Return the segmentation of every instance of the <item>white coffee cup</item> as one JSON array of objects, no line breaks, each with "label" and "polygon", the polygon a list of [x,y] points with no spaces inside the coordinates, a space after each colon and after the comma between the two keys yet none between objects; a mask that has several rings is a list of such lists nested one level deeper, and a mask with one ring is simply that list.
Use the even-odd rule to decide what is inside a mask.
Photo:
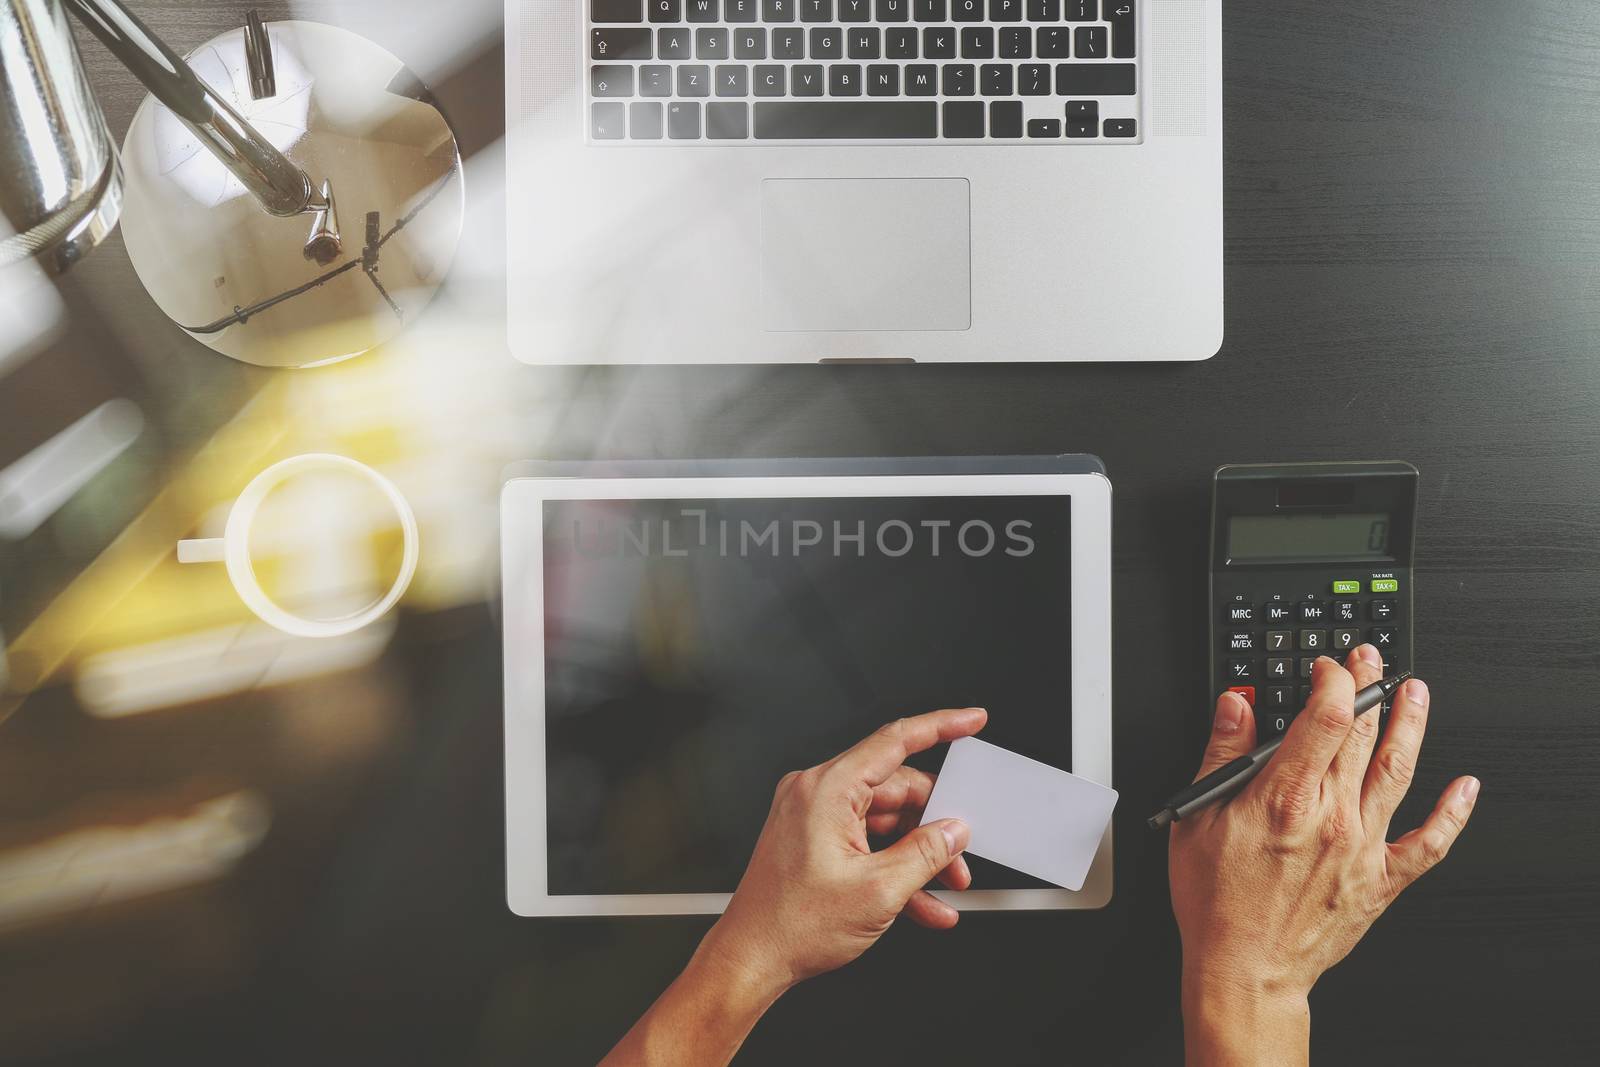
[{"label": "white coffee cup", "polygon": [[[222,538],[184,539],[176,544],[179,563],[225,562],[231,582],[247,607],[264,622],[288,634],[303,637],[334,637],[352,633],[385,615],[406,591],[415,573],[419,556],[419,537],[416,519],[408,502],[390,480],[364,464],[337,454],[313,453],[291,457],[266,468],[247,485],[230,510]],[[315,470],[358,474],[380,490],[394,506],[403,530],[403,552],[399,573],[384,596],[360,611],[328,619],[310,619],[287,612],[266,594],[256,576],[249,555],[250,531],[261,504],[272,490],[290,477]]]}]

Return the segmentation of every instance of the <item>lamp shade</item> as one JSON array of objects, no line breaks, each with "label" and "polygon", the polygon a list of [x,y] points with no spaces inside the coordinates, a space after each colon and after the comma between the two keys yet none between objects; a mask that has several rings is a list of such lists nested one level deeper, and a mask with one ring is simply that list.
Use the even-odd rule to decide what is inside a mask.
[{"label": "lamp shade", "polygon": [[320,208],[297,215],[272,215],[171,110],[151,96],[144,99],[122,145],[127,188],[123,227],[130,260],[147,290],[168,317],[218,352],[255,365],[311,367],[359,355],[393,336],[427,304],[451,264],[460,233],[464,203],[460,155],[451,128],[420,83],[392,53],[350,31],[311,21],[266,23],[273,73],[267,96],[258,69],[254,79],[245,28],[219,35],[186,56],[195,73],[322,190]]}]

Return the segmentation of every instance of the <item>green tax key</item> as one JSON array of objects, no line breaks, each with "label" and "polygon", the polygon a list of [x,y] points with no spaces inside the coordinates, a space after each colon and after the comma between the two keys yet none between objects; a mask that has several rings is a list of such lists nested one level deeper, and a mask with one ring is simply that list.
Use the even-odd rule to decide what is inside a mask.
[{"label": "green tax key", "polygon": [[1387,579],[1373,579],[1370,584],[1370,591],[1374,593],[1393,593],[1398,591],[1399,584],[1397,579],[1389,578]]},{"label": "green tax key", "polygon": [[1354,594],[1360,592],[1361,582],[1353,580],[1336,580],[1332,582],[1332,594]]}]

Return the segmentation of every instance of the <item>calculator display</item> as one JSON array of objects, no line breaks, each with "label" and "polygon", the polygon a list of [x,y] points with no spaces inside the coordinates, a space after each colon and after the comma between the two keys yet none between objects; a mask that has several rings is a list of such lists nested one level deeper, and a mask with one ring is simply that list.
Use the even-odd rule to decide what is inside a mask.
[{"label": "calculator display", "polygon": [[1386,675],[1414,666],[1412,588],[1418,471],[1404,461],[1227,465],[1217,471],[1213,487],[1212,558],[1212,698],[1223,688],[1239,694],[1254,707],[1259,738],[1281,735],[1310,697],[1314,664],[1323,654],[1344,661],[1356,647],[1368,643],[1381,655]]},{"label": "calculator display", "polygon": [[1230,517],[1228,528],[1228,557],[1233,561],[1341,559],[1352,560],[1388,558],[1391,521],[1387,513],[1347,513],[1323,515],[1242,515]]}]

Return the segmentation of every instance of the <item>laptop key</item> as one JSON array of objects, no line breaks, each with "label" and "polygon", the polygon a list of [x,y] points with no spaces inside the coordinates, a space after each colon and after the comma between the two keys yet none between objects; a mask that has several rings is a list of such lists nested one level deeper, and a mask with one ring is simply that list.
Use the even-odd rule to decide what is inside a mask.
[{"label": "laptop key", "polygon": [[772,58],[778,60],[796,60],[804,58],[804,30],[797,28],[780,28],[772,30],[771,47]]},{"label": "laptop key", "polygon": [[964,27],[960,31],[961,58],[972,59],[986,59],[994,57],[994,28],[987,26],[980,27]]},{"label": "laptop key", "polygon": [[821,97],[825,92],[825,77],[824,68],[820,65],[806,64],[792,67],[790,73],[790,90],[793,95],[799,97]]},{"label": "laptop key", "polygon": [[677,95],[687,97],[704,97],[710,94],[711,69],[704,65],[684,65],[677,68]]},{"label": "laptop key", "polygon": [[[595,23],[637,23],[642,21],[640,0],[591,0],[590,9],[591,21]],[[653,5],[657,0],[649,0]]]},{"label": "laptop key", "polygon": [[948,101],[943,104],[944,120],[943,134],[947,138],[980,138],[984,136],[984,104],[979,101]]},{"label": "laptop key", "polygon": [[996,100],[990,104],[990,136],[996,138],[1021,138],[1023,131],[1023,116],[1021,100]]},{"label": "laptop key", "polygon": [[911,0],[875,0],[875,11],[876,21],[882,23],[907,22]]},{"label": "laptop key", "polygon": [[590,90],[593,97],[602,98],[627,97],[633,95],[633,67],[624,65],[597,65],[590,68]]},{"label": "laptop key", "polygon": [[895,64],[872,64],[867,67],[867,94],[873,96],[899,96],[899,66]]},{"label": "laptop key", "polygon": [[678,60],[692,58],[692,38],[688,29],[661,29],[658,34],[658,58],[665,60]]},{"label": "laptop key", "polygon": [[762,13],[762,21],[769,23],[786,23],[793,22],[795,18],[794,12],[799,0],[763,0]]},{"label": "laptop key", "polygon": [[758,0],[724,0],[724,19],[730,23],[752,23],[757,20],[759,13],[759,7]]},{"label": "laptop key", "polygon": [[847,30],[847,46],[849,59],[881,59],[881,34],[877,26]]},{"label": "laptop key", "polygon": [[926,59],[954,58],[956,54],[956,35],[953,27],[926,27],[923,32],[923,51]]},{"label": "laptop key", "polygon": [[981,138],[984,134],[984,104],[980,101],[945,101],[944,106],[944,137],[949,138]]},{"label": "laptop key", "polygon": [[842,58],[842,31],[835,27],[812,29],[810,35],[810,59],[835,59]]},{"label": "laptop key", "polygon": [[1137,136],[1137,124],[1135,119],[1106,119],[1104,125],[1104,135],[1108,138],[1133,138]]},{"label": "laptop key", "polygon": [[618,140],[624,136],[625,104],[618,102],[596,102],[591,105],[591,133],[595,140]]},{"label": "laptop key", "polygon": [[735,30],[733,35],[734,45],[734,57],[738,59],[767,59],[767,45],[766,30],[761,28]]},{"label": "laptop key", "polygon": [[[648,20],[653,23],[677,23],[682,21],[682,0],[645,0],[646,12]],[[594,19],[598,22],[603,20]]]},{"label": "laptop key", "polygon": [[704,60],[720,60],[729,58],[729,30],[721,28],[699,29],[695,33],[696,58]]},{"label": "laptop key", "polygon": [[644,65],[639,68],[639,95],[646,97],[667,97],[671,95],[672,85],[672,67],[665,65]]},{"label": "laptop key", "polygon": [[1052,74],[1050,66],[1046,64],[1023,64],[1018,67],[1018,92],[1024,96],[1049,96],[1052,91]]},{"label": "laptop key", "polygon": [[653,58],[652,35],[648,28],[596,28],[591,30],[591,59],[612,61],[645,60]]},{"label": "laptop key", "polygon": [[942,67],[943,78],[942,87],[944,96],[974,96],[975,89],[974,66],[967,64],[948,64]]},{"label": "laptop key", "polygon": [[938,84],[938,67],[931,64],[910,64],[905,67],[905,92],[907,96],[932,96],[937,94]]},{"label": "laptop key", "polygon": [[1008,64],[984,64],[980,70],[980,84],[982,96],[1013,96],[1013,67]]},{"label": "laptop key", "polygon": [[1077,59],[1105,59],[1108,54],[1108,44],[1106,28],[1098,26],[1084,26],[1076,28],[1074,46]]},{"label": "laptop key", "polygon": [[640,101],[629,104],[629,138],[637,140],[659,140],[662,136],[662,104],[655,101]]},{"label": "laptop key", "polygon": [[1036,56],[1041,59],[1070,58],[1070,30],[1063,27],[1040,27],[1037,31],[1037,43]]},{"label": "laptop key", "polygon": [[752,83],[754,94],[758,97],[780,97],[785,94],[786,84],[786,68],[780,64],[762,64],[754,66]]},{"label": "laptop key", "polygon": [[1135,0],[1104,0],[1103,8],[1104,20],[1111,24],[1111,58],[1122,59],[1136,58],[1136,15]]},{"label": "laptop key", "polygon": [[1028,27],[1003,27],[1000,31],[999,57],[1007,59],[1028,59],[1032,57],[1032,33]]},{"label": "laptop key", "polygon": [[861,66],[854,64],[834,64],[829,66],[829,96],[861,96]]},{"label": "laptop key", "polygon": [[718,21],[720,12],[720,6],[718,0],[685,0],[687,7],[687,20],[692,23],[714,23]]},{"label": "laptop key", "polygon": [[1032,119],[1027,122],[1027,133],[1029,138],[1059,138],[1061,134],[1061,125],[1060,120],[1052,119]]},{"label": "laptop key", "polygon": [[667,104],[667,120],[668,138],[673,139],[700,139],[700,106],[698,102],[686,101]]},{"label": "laptop key", "polygon": [[1098,134],[1098,123],[1090,119],[1068,119],[1067,124],[1067,137],[1072,138],[1095,138]]},{"label": "laptop key", "polygon": [[800,5],[800,18],[802,22],[824,22],[831,21],[833,16],[832,0],[796,0]]},{"label": "laptop key", "polygon": [[885,37],[885,57],[892,59],[915,59],[919,57],[917,31],[911,27],[895,27],[887,30]]},{"label": "laptop key", "polygon": [[913,0],[913,11],[916,22],[943,22],[946,17],[946,0]]},{"label": "laptop key", "polygon": [[720,101],[707,104],[706,112],[706,134],[708,139],[717,140],[744,139],[749,136],[748,117],[748,105],[743,102]]},{"label": "laptop key", "polygon": [[1065,0],[1065,20],[1071,22],[1091,22],[1097,20],[1097,0]]},{"label": "laptop key", "polygon": [[1100,96],[1131,95],[1135,93],[1136,69],[1133,64],[1101,63],[1085,64],[1058,64],[1055,69],[1057,94],[1065,96]]},{"label": "laptop key", "polygon": [[937,136],[937,105],[932,101],[840,100],[822,102],[800,101],[757,102],[754,106],[754,135],[757,140],[874,139],[931,139]]},{"label": "laptop key", "polygon": [[951,8],[953,21],[960,22],[979,22],[983,21],[985,14],[984,0],[952,0]]},{"label": "laptop key", "polygon": [[742,65],[719,65],[715,70],[714,78],[715,84],[715,95],[722,97],[740,97],[748,95],[748,68]]}]

